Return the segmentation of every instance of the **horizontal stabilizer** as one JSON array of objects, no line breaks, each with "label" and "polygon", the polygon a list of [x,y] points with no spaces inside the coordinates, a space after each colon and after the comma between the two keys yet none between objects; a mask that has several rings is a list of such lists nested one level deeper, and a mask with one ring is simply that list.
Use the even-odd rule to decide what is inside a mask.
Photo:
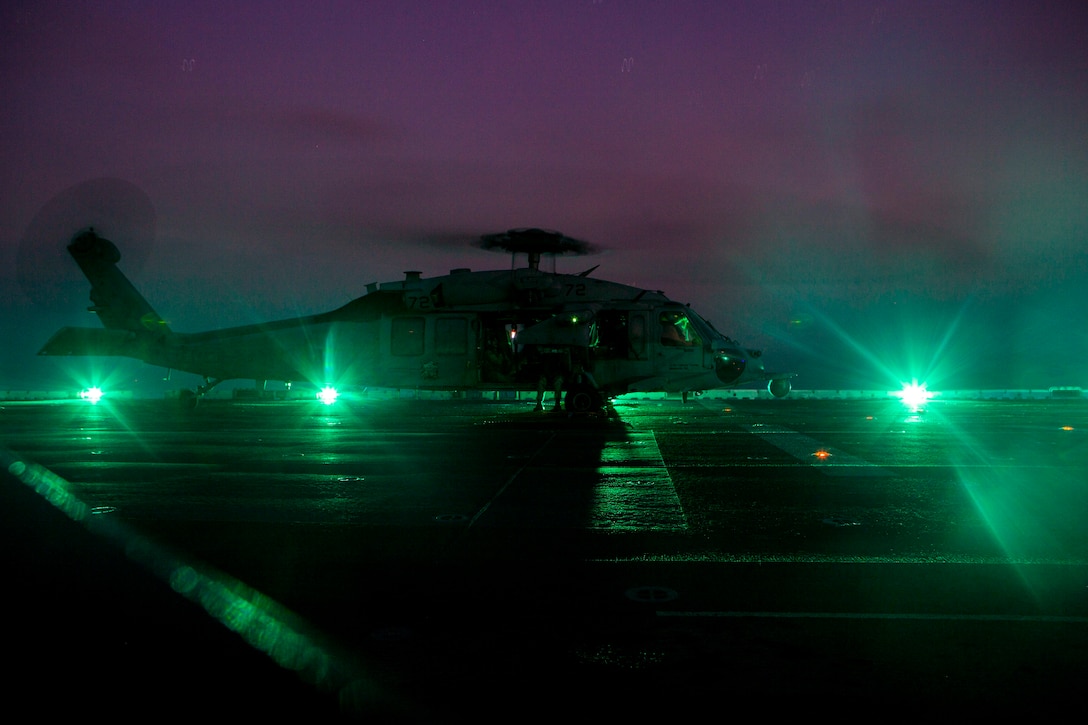
[{"label": "horizontal stabilizer", "polygon": [[64,327],[55,333],[38,353],[39,355],[62,356],[131,356],[138,345],[137,335],[127,330],[77,327]]}]

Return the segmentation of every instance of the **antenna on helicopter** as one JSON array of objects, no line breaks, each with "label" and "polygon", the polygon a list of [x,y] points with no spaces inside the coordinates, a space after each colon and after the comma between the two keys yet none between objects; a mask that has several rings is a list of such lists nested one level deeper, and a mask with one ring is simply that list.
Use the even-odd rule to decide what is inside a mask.
[{"label": "antenna on helicopter", "polygon": [[480,236],[480,246],[485,249],[492,250],[498,249],[510,252],[515,259],[518,253],[526,253],[529,269],[539,270],[540,259],[542,255],[554,257],[562,255],[582,255],[594,253],[594,248],[587,242],[569,237],[559,232],[535,228],[519,228],[500,233]]}]

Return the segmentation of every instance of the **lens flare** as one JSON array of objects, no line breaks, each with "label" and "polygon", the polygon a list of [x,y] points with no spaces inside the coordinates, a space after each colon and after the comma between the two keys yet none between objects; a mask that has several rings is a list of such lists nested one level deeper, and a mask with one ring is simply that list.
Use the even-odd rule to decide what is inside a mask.
[{"label": "lens flare", "polygon": [[916,379],[909,384],[903,384],[902,389],[894,393],[895,396],[900,398],[905,405],[915,409],[925,405],[925,404],[935,394],[927,390],[926,382],[919,384]]},{"label": "lens flare", "polygon": [[79,396],[80,398],[89,402],[92,404],[97,404],[104,394],[100,388],[93,386],[91,387],[80,391]]},{"label": "lens flare", "polygon": [[339,396],[339,394],[337,390],[331,386],[325,386],[317,393],[317,397],[324,405],[331,405],[336,401]]}]

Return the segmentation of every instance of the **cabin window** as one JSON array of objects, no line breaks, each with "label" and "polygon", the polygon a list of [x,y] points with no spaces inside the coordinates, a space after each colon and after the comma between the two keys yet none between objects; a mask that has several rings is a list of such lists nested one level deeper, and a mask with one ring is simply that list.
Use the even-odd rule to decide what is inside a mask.
[{"label": "cabin window", "polygon": [[468,351],[468,333],[467,320],[463,318],[440,318],[435,321],[435,346],[437,355],[465,355]]},{"label": "cabin window", "polygon": [[424,351],[424,326],[425,322],[423,317],[397,317],[392,320],[391,352],[395,356],[408,356],[421,355]]}]

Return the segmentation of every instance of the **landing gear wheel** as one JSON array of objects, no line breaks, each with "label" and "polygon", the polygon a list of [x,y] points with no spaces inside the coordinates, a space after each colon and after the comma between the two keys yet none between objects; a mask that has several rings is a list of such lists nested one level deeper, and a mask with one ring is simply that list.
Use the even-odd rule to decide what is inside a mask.
[{"label": "landing gear wheel", "polygon": [[567,389],[564,402],[566,410],[572,413],[585,413],[592,412],[602,409],[603,401],[599,391],[586,384],[576,384]]}]

